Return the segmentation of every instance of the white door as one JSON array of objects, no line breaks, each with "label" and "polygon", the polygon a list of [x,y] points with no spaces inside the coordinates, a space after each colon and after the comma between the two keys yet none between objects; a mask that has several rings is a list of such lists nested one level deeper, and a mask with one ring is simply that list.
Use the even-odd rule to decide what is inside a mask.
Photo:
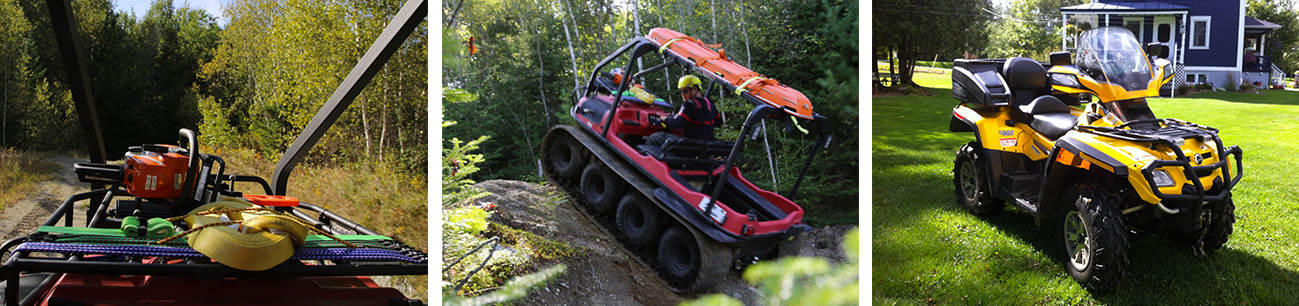
[{"label": "white door", "polygon": [[1163,44],[1163,54],[1169,59],[1175,62],[1177,58],[1176,37],[1176,24],[1173,16],[1156,16],[1154,19],[1154,29],[1151,41]]}]

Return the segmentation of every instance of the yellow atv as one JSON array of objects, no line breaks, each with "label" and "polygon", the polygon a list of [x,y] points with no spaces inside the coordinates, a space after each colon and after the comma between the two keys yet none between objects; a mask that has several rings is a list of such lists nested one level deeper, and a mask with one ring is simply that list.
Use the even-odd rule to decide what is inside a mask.
[{"label": "yellow atv", "polygon": [[[974,132],[976,140],[960,148],[953,163],[957,202],[974,214],[998,213],[1007,201],[1034,216],[1036,223],[1061,232],[1069,274],[1087,289],[1100,292],[1115,288],[1125,273],[1127,241],[1151,234],[1166,234],[1191,246],[1197,256],[1221,248],[1228,240],[1235,219],[1230,190],[1240,181],[1242,151],[1238,146],[1225,147],[1213,128],[1175,119],[1156,119],[1144,99],[1158,96],[1161,87],[1174,77],[1170,62],[1153,56],[1161,47],[1154,42],[1144,50],[1130,31],[1120,27],[1101,27],[1079,34],[1075,61],[1069,52],[1051,53],[1049,65],[1027,58],[956,60],[953,71],[953,95],[962,103],[954,109],[949,128],[954,132]],[[1100,100],[1092,104],[1092,95]]]}]

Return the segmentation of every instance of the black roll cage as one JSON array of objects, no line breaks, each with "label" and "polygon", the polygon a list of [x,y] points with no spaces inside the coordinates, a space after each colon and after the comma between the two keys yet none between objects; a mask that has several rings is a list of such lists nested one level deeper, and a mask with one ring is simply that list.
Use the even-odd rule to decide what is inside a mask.
[{"label": "black roll cage", "polygon": [[[595,83],[602,69],[626,53],[631,52],[623,71],[632,71],[638,59],[647,54],[659,51],[664,59],[663,63],[644,69],[622,79],[617,88],[617,92],[627,91],[633,80],[677,64],[685,70],[692,71],[709,79],[707,96],[713,94],[714,85],[733,93],[738,87],[719,76],[699,68],[693,61],[670,50],[660,49],[659,45],[645,37],[636,37],[596,64],[591,73],[585,86],[576,88],[575,93],[580,91],[582,95],[574,97],[590,97],[598,85]],[[761,119],[790,117],[790,110],[777,109],[765,103],[746,91],[742,91],[737,96],[755,105],[741,127],[741,131],[727,159],[720,177],[728,176],[743,147],[744,139],[754,132],[755,126]],[[787,197],[794,198],[813,160],[820,149],[829,147],[832,137],[829,132],[828,119],[814,112],[812,120],[817,128],[817,139]],[[611,115],[606,115],[600,135],[601,138],[607,137],[613,118],[612,112],[616,111],[624,99],[621,94],[615,94]],[[718,199],[726,184],[724,179],[716,183],[710,199]],[[710,200],[708,209],[712,209],[714,200]],[[575,109],[578,103],[573,103]]]}]

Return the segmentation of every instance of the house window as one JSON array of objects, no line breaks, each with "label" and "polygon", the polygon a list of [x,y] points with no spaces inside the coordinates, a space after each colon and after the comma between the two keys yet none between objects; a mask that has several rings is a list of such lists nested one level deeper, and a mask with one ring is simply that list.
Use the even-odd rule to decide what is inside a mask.
[{"label": "house window", "polygon": [[1145,16],[1137,16],[1133,17],[1124,17],[1124,26],[1127,28],[1135,35],[1139,42],[1145,42],[1144,31],[1143,27],[1144,21]]},{"label": "house window", "polygon": [[1211,18],[1210,16],[1191,16],[1191,42],[1189,48],[1192,49],[1208,49],[1209,47]]}]

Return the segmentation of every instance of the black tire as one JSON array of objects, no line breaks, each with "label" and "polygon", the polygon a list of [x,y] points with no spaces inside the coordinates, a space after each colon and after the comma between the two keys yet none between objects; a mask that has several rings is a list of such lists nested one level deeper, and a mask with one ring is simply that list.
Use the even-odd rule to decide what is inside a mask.
[{"label": "black tire", "polygon": [[791,237],[792,239],[787,238],[780,241],[777,246],[777,254],[780,258],[798,256],[802,253],[801,252],[799,246],[796,239],[798,237]]},{"label": "black tire", "polygon": [[574,139],[569,135],[561,134],[556,136],[555,140],[550,147],[548,161],[555,172],[562,179],[573,179],[578,177],[581,173],[585,166],[585,148],[581,147],[580,143]]},{"label": "black tire", "polygon": [[1125,269],[1128,262],[1126,254],[1128,245],[1126,227],[1112,197],[1095,183],[1082,183],[1070,187],[1060,204],[1068,206],[1068,210],[1060,216],[1059,224],[1063,239],[1065,260],[1064,265],[1071,277],[1085,288],[1094,292],[1105,292],[1116,288],[1126,273]]},{"label": "black tire", "polygon": [[1235,207],[1230,194],[1224,199],[1220,209],[1222,212],[1215,212],[1213,220],[1204,239],[1205,252],[1211,252],[1221,249],[1228,241],[1230,236],[1233,232],[1233,226],[1235,221],[1234,211]]},{"label": "black tire", "polygon": [[598,163],[591,163],[586,166],[581,175],[580,188],[587,201],[587,207],[593,214],[600,215],[608,214],[616,209],[625,183],[622,179],[606,167]]},{"label": "black tire", "polygon": [[[1212,218],[1208,229],[1203,239],[1205,253],[1211,253],[1222,248],[1228,240],[1233,231],[1233,227],[1235,220],[1234,211],[1235,207],[1230,194],[1222,201],[1205,207],[1210,210]],[[1198,241],[1199,235],[1199,231],[1191,233],[1174,233],[1170,234],[1171,238],[1178,242],[1189,245],[1193,245]]]},{"label": "black tire", "polygon": [[657,246],[666,225],[663,212],[641,194],[633,192],[624,195],[618,205],[616,216],[616,221],[619,228],[627,238],[628,245],[634,248],[649,249]]},{"label": "black tire", "polygon": [[695,291],[709,287],[724,276],[732,261],[725,247],[713,241],[698,241],[691,231],[677,224],[666,231],[660,240],[658,251],[659,273],[675,291]]},{"label": "black tire", "polygon": [[954,161],[953,178],[957,202],[971,213],[977,215],[987,215],[999,212],[1004,209],[1004,200],[998,198],[992,194],[987,177],[987,167],[981,162],[981,157],[976,149],[977,143],[972,142],[961,147],[957,153]]}]

